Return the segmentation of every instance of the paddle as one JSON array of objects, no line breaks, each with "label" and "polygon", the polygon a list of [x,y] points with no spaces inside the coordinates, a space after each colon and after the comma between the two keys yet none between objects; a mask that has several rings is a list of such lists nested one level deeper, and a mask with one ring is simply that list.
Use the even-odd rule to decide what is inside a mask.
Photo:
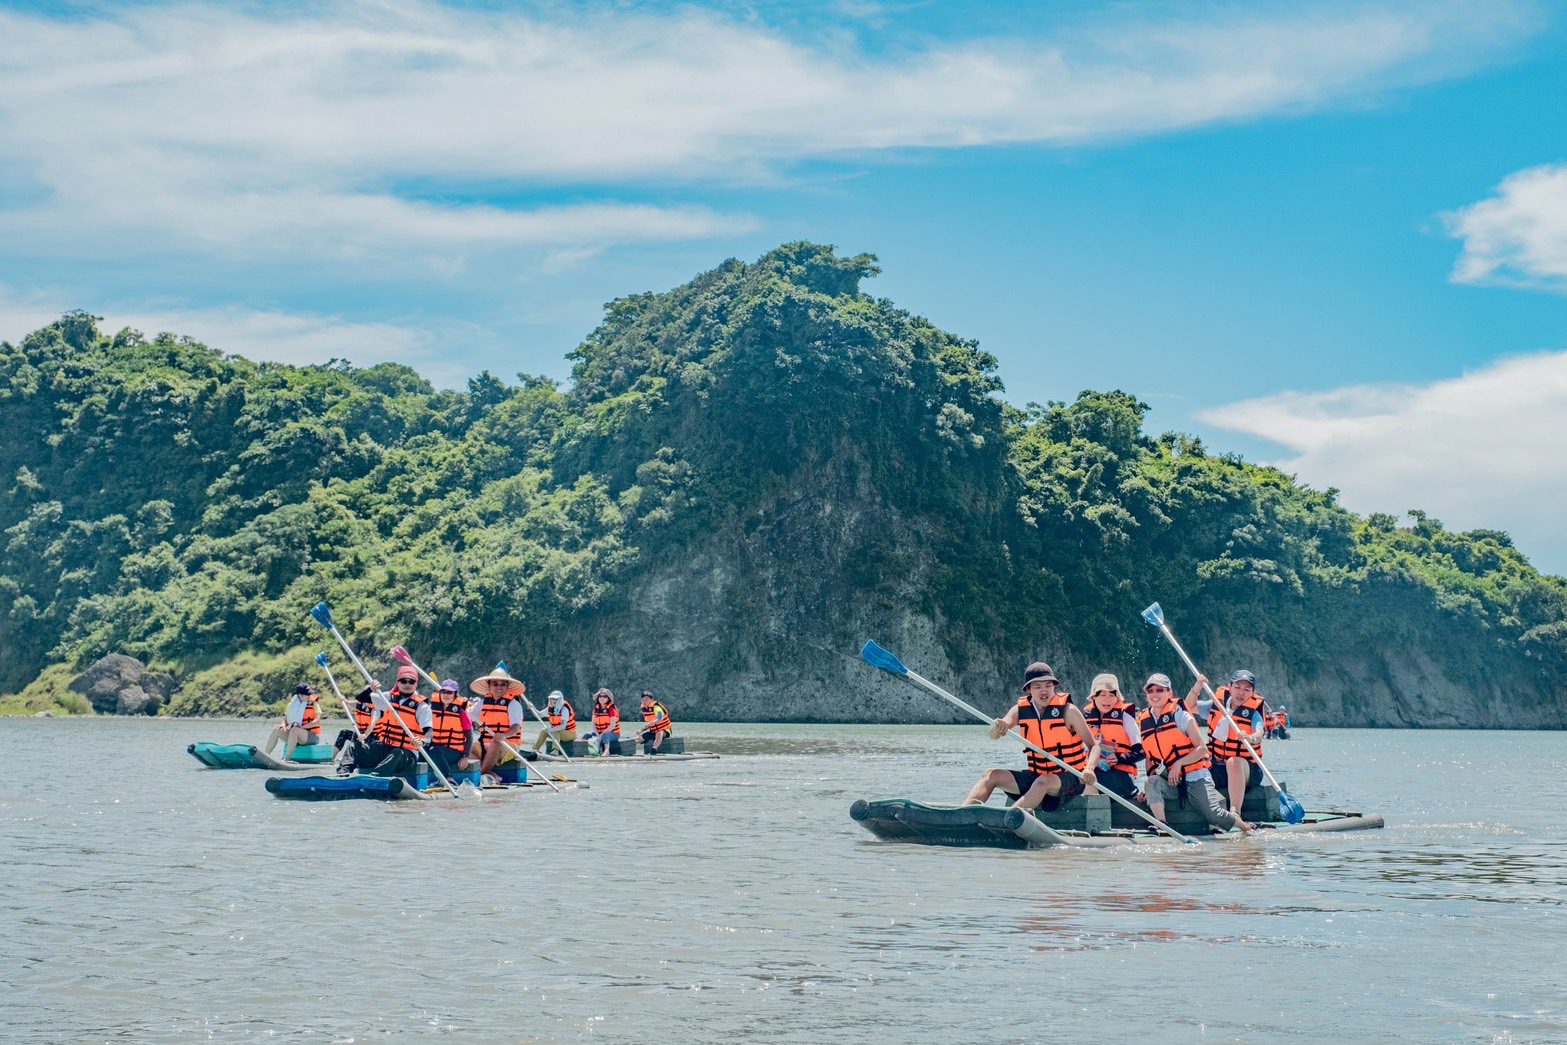
[{"label": "paddle", "polygon": [[363,742],[364,736],[359,730],[354,713],[340,689],[330,668],[327,654],[323,651],[317,654],[315,661],[323,669],[335,694],[338,698],[344,709],[356,738]]},{"label": "paddle", "polygon": [[[310,611],[310,615],[319,623],[326,627],[367,681],[374,687],[375,681],[367,669],[348,644],[336,627],[328,605],[325,601],[320,601]],[[467,797],[456,789],[429,755],[420,739],[410,730],[395,709],[389,707],[385,710],[390,713],[443,785],[459,800]]]},{"label": "paddle", "polygon": [[[391,656],[400,663],[412,667],[433,685],[439,688],[439,682],[429,673],[415,662],[404,646],[399,645],[393,647],[390,652]],[[554,784],[541,770],[534,769],[520,753],[503,739],[497,735],[496,739],[506,751],[515,757],[522,765],[525,775],[530,771],[537,773],[556,793],[562,793],[562,789]]]},{"label": "paddle", "polygon": [[[1248,741],[1227,709],[1205,680],[1202,688],[1229,724],[1233,734],[1261,768],[1268,782],[1278,793],[1281,812],[1286,822],[1292,824],[1302,823],[1306,815],[1302,806],[1288,794]],[[1202,674],[1168,627],[1160,604],[1155,602],[1142,612],[1141,617],[1150,625],[1159,629],[1195,677],[1201,678]]]},{"label": "paddle", "polygon": [[[911,683],[943,699],[988,725],[994,722],[993,718],[909,669],[893,654],[873,641],[867,641],[861,651],[862,658],[870,665]],[[1120,796],[1101,787],[1101,792],[1153,826],[1157,830],[1189,845],[1198,846],[1200,842],[1182,834]],[[1028,748],[1083,781],[1083,773],[1032,743],[1018,731],[1012,730],[1007,733]]]}]

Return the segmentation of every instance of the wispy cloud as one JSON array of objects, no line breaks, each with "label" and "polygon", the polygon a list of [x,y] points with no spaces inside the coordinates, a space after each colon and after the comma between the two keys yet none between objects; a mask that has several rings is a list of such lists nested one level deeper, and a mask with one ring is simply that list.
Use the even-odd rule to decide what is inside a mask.
[{"label": "wispy cloud", "polygon": [[[363,366],[393,360],[413,367],[440,387],[461,387],[472,374],[457,361],[457,347],[448,340],[467,336],[460,328],[438,333],[422,327],[381,322],[356,322],[333,316],[257,309],[234,305],[198,308],[132,306],[103,308],[103,328],[111,332],[130,327],[151,336],[166,331],[189,337],[222,351],[256,360],[308,365],[339,357]],[[50,323],[77,305],[61,292],[20,292],[0,286],[0,340],[19,341],[23,336]]]},{"label": "wispy cloud", "polygon": [[0,212],[0,236],[21,251],[103,255],[133,242],[141,249],[404,263],[501,249],[586,250],[627,242],[732,236],[754,226],[748,215],[615,197],[661,185],[765,180],[799,160],[917,147],[942,148],[1017,142],[1064,143],[1145,134],[1316,106],[1465,69],[1530,30],[1532,6],[1519,2],[1344,3],[1301,10],[1292,5],[1229,7],[1153,20],[1123,16],[1033,39],[970,40],[874,54],[843,38],[811,45],[758,22],[686,6],[662,13],[593,6],[539,15],[443,6],[418,0],[287,6],[136,5],[68,18],[1,12],[0,182],[17,202]]},{"label": "wispy cloud", "polygon": [[1514,285],[1567,293],[1567,164],[1540,166],[1516,172],[1502,181],[1494,196],[1444,215],[1451,236],[1462,240],[1462,250],[1451,278],[1458,283]]},{"label": "wispy cloud", "polygon": [[1278,466],[1315,485],[1339,487],[1344,504],[1355,510],[1401,513],[1413,507],[1429,511],[1450,526],[1504,528],[1544,568],[1567,574],[1567,534],[1560,522],[1567,514],[1567,461],[1560,449],[1567,444],[1567,351],[1508,358],[1462,376],[1420,385],[1359,385],[1321,393],[1284,393],[1228,405],[1200,415],[1204,423],[1273,441],[1291,452]]}]

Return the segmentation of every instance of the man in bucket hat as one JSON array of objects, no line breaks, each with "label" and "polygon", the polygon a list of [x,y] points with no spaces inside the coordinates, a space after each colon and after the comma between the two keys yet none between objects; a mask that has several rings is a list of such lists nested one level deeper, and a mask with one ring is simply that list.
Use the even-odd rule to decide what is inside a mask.
[{"label": "man in bucket hat", "polygon": [[1027,751],[1027,766],[1024,770],[990,769],[981,776],[964,800],[964,804],[984,804],[997,788],[1017,797],[1014,805],[1019,809],[1052,811],[1097,781],[1092,769],[1099,757],[1099,747],[1081,711],[1072,703],[1070,694],[1058,689],[1058,680],[1050,665],[1037,661],[1025,669],[1021,699],[1001,718],[994,720],[990,730],[991,739],[998,739],[1014,727],[1032,744],[1078,772],[1073,774],[1031,748]]}]

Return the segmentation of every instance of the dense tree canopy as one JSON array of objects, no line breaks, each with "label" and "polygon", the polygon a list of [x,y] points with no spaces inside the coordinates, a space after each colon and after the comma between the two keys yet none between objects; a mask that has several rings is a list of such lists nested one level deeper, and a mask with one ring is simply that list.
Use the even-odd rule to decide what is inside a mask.
[{"label": "dense tree canopy", "polygon": [[[325,596],[360,637],[547,663],[613,620],[643,580],[708,548],[727,548],[725,569],[748,579],[726,606],[726,628],[831,644],[853,642],[846,602],[912,609],[943,622],[955,662],[970,648],[1020,649],[1045,640],[1110,656],[1147,644],[1136,614],[1153,590],[1169,607],[1222,629],[1242,629],[1299,663],[1330,661],[1346,643],[1414,643],[1538,681],[1567,668],[1567,584],[1538,574],[1499,531],[1451,532],[1417,510],[1409,527],[1384,514],[1361,519],[1279,471],[1208,453],[1191,436],[1145,434],[1146,405],[1121,390],[1020,409],[1004,404],[992,356],[859,288],[875,260],[794,242],[748,265],[732,260],[672,291],[619,298],[575,353],[569,390],[523,374],[514,385],[484,372],[459,392],[440,392],[402,365],[295,367],[247,361],[177,336],[101,332],[94,317],[74,312],[0,351],[0,545],[0,693],[20,690],[52,664],[79,665],[111,651],[129,653],[190,680],[291,671],[318,637],[305,611]],[[210,707],[197,684],[178,708]],[[1371,596],[1382,610],[1357,614],[1354,601]]]}]

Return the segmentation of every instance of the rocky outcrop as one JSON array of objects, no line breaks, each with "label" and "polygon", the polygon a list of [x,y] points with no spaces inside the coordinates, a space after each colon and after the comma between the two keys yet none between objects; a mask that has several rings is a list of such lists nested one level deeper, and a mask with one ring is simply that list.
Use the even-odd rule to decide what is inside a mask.
[{"label": "rocky outcrop", "polygon": [[133,657],[121,654],[110,654],[93,663],[70,683],[69,690],[85,695],[98,714],[153,715],[166,703],[177,687],[174,677],[166,673],[149,671],[145,664]]}]

